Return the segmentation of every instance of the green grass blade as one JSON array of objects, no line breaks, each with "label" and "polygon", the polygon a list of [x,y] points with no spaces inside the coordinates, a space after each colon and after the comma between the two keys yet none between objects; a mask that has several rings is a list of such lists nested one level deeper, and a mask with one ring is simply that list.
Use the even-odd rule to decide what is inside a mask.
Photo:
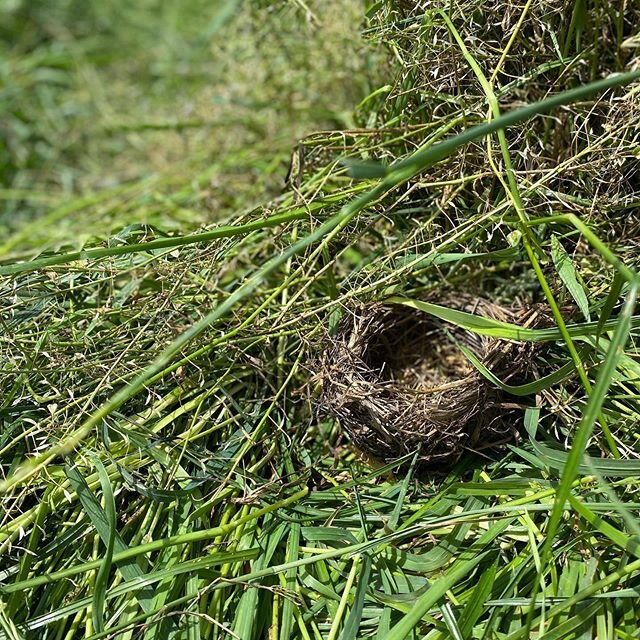
[{"label": "green grass blade", "polygon": [[452,341],[455,341],[458,347],[467,358],[480,372],[485,378],[504,391],[515,396],[524,396],[534,394],[549,388],[569,378],[575,371],[575,365],[572,360],[555,371],[532,382],[521,385],[509,385],[504,383],[491,372],[470,349],[451,336]]},{"label": "green grass blade", "polygon": [[514,109],[498,118],[468,130],[459,135],[441,142],[436,145],[419,150],[409,157],[394,164],[389,168],[389,172],[409,176],[427,168],[450,155],[458,148],[476,139],[487,136],[498,131],[525,121],[540,114],[548,112],[560,106],[566,105],[593,95],[600,94],[612,88],[627,85],[640,78],[640,71],[633,71],[628,73],[612,75],[607,78],[571,89],[519,109]]},{"label": "green grass blade", "polygon": [[[440,319],[467,330],[483,335],[512,340],[532,342],[547,342],[560,340],[562,336],[559,330],[555,328],[537,329],[524,328],[520,326],[449,308],[419,300],[395,296],[388,298],[385,302],[391,304],[399,304],[422,311]],[[573,337],[584,337],[597,334],[599,324],[592,322],[572,325],[567,326],[569,334]],[[607,330],[616,327],[619,319],[608,320],[604,325]],[[640,316],[632,316],[629,320],[630,326],[640,326]]]},{"label": "green grass blade", "polygon": [[589,303],[583,288],[578,281],[577,272],[569,256],[556,236],[551,236],[551,255],[559,276],[576,303],[586,321],[591,321],[589,307]]},{"label": "green grass blade", "polygon": [[111,485],[111,481],[105,468],[99,458],[94,457],[93,461],[99,477],[104,499],[106,522],[108,526],[108,536],[105,545],[106,549],[95,581],[93,599],[92,613],[94,628],[99,632],[104,630],[104,611],[105,595],[108,585],[109,574],[111,569],[116,533],[116,512],[115,501]]},{"label": "green grass blade", "polygon": [[[97,532],[105,545],[107,546],[111,533],[109,518],[91,490],[77,466],[66,465],[65,473]],[[145,574],[135,560],[135,559],[116,564],[125,581],[141,577]],[[138,601],[142,609],[146,611],[150,610],[154,592],[148,589],[140,592],[137,596]],[[125,552],[130,548],[122,539],[120,535],[116,530],[114,541],[114,554]]]},{"label": "green grass blade", "polygon": [[359,636],[360,623],[361,623],[366,594],[369,584],[369,579],[372,565],[370,556],[363,556],[358,582],[351,609],[340,634],[338,640],[356,640]]},{"label": "green grass blade", "polygon": [[[547,527],[546,538],[541,554],[543,563],[547,562],[556,533],[561,519],[565,504],[569,496],[575,478],[579,471],[580,460],[584,453],[594,425],[600,412],[619,359],[631,329],[631,320],[637,297],[638,283],[634,281],[619,318],[619,322],[613,335],[608,353],[598,372],[597,380],[584,412],[583,416],[573,440],[572,445],[555,498],[553,510]],[[532,606],[527,617],[526,632],[530,632],[533,619],[534,607]],[[532,602],[534,602],[540,586],[539,579],[534,584]]]},{"label": "green grass blade", "polygon": [[497,571],[497,563],[494,562],[487,571],[483,572],[468,602],[462,612],[459,619],[459,625],[462,636],[466,640],[470,640],[473,636],[473,628],[480,617],[494,587],[494,582]]}]

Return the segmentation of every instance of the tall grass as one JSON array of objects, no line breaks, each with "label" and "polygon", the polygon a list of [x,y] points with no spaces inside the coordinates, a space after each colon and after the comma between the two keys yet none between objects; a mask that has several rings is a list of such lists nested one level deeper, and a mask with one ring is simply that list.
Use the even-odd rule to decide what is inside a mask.
[{"label": "tall grass", "polygon": [[[347,128],[308,134],[296,148],[300,169],[281,197],[253,208],[254,190],[248,187],[244,209],[197,233],[192,222],[207,219],[212,176],[226,176],[212,165],[190,182],[164,175],[93,191],[84,203],[61,201],[40,219],[35,208],[7,239],[0,277],[3,306],[1,430],[0,631],[6,638],[379,638],[583,638],[632,638],[637,633],[639,572],[637,509],[639,385],[637,292],[638,284],[638,78],[631,47],[640,9],[625,3],[527,3],[521,8],[497,0],[484,5],[384,2],[368,5],[364,34],[389,53],[376,85],[347,118]],[[431,477],[408,459],[370,465],[347,442],[338,425],[318,415],[316,361],[327,337],[353,304],[381,301],[409,305],[471,331],[546,344],[538,380],[513,388],[483,372],[521,405],[521,440],[487,456],[470,453],[445,477]],[[545,302],[554,310],[555,326],[541,330],[511,326],[421,301],[423,292],[463,290],[502,301]],[[259,5],[224,20],[219,32],[241,38],[244,17],[272,29],[300,18],[322,35],[321,4]],[[45,229],[64,221],[63,239],[85,208],[99,213],[102,203],[118,212],[98,217],[93,238],[49,244],[31,236],[37,222]],[[235,162],[270,164],[268,144],[242,148]],[[157,204],[186,217],[158,217],[153,226],[138,223]],[[26,188],[24,168],[15,166],[12,189]],[[127,228],[112,234],[109,220],[128,220]],[[34,177],[31,203],[43,202]]]}]

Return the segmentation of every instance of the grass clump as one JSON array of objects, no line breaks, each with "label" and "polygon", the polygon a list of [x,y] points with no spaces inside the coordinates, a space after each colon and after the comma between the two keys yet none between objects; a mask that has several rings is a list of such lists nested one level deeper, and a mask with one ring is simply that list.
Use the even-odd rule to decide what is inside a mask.
[{"label": "grass clump", "polygon": [[[637,290],[638,129],[636,47],[639,8],[636,3],[528,2],[523,5],[379,2],[367,7],[364,34],[389,53],[378,84],[359,103],[350,122],[300,138],[288,188],[275,199],[254,208],[249,188],[244,208],[197,235],[144,216],[168,203],[208,218],[217,167],[187,180],[144,181],[90,193],[84,206],[97,213],[90,237],[69,243],[77,202],[39,219],[43,225],[65,220],[60,246],[31,239],[30,226],[16,228],[0,269],[3,300],[1,440],[3,518],[0,524],[0,629],[7,638],[391,638],[497,638],[634,637],[638,610],[637,512],[639,381]],[[375,470],[360,461],[338,423],[316,417],[319,391],[311,369],[342,322],[359,305],[387,303],[420,310],[422,321],[480,341],[498,340],[521,352],[544,343],[540,374],[520,381],[486,365],[479,352],[460,342],[465,368],[492,390],[519,396],[526,409],[512,416],[522,439],[490,456],[455,455],[441,476],[417,475],[418,449]],[[478,295],[502,307],[546,304],[553,319],[548,326],[536,326],[427,300],[456,300]],[[268,16],[320,21],[320,8],[297,2],[246,9],[268,35]],[[10,179],[36,186],[40,179],[13,167]],[[228,33],[242,33],[245,23],[231,20]],[[129,225],[113,232],[116,219]]]}]

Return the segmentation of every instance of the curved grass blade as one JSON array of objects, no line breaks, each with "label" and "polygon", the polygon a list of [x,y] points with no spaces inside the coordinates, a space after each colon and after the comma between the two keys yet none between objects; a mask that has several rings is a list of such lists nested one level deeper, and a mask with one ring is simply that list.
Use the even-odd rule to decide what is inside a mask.
[{"label": "curved grass blade", "polygon": [[[603,476],[613,478],[617,477],[622,478],[626,478],[634,476],[640,476],[640,460],[610,459],[601,459],[592,457],[585,454],[577,467],[577,474],[589,475],[594,470]],[[557,471],[565,471],[570,454],[558,449],[537,442],[533,442],[533,446],[537,454],[545,463],[548,467]]]},{"label": "curved grass blade", "polygon": [[105,594],[107,589],[109,574],[111,569],[116,531],[116,507],[110,479],[106,470],[99,458],[94,457],[93,461],[99,477],[104,497],[106,522],[109,527],[105,553],[97,575],[94,587],[92,614],[94,628],[99,632],[104,631],[104,612]]},{"label": "curved grass blade", "polygon": [[[550,374],[532,382],[521,385],[509,385],[504,383],[491,372],[477,357],[470,349],[458,341],[452,336],[450,336],[464,355],[480,372],[485,378],[504,391],[515,396],[524,396],[534,394],[551,387],[569,378],[575,371],[575,365],[573,361],[570,361],[555,371]],[[586,353],[586,348],[582,353]]]},{"label": "curved grass blade", "polygon": [[[522,327],[514,324],[495,320],[466,312],[456,310],[432,303],[398,296],[389,297],[385,302],[389,304],[399,304],[419,310],[464,329],[480,334],[505,339],[530,342],[547,342],[559,340],[563,337],[557,328],[534,329]],[[574,325],[568,325],[567,330],[572,337],[584,337],[596,334],[598,330],[598,323],[593,322]],[[629,316],[630,327],[640,326],[640,316]],[[619,318],[607,321],[604,325],[605,330],[618,326]]]},{"label": "curved grass blade", "polygon": [[[537,431],[540,409],[532,407],[525,411],[525,426],[532,446],[539,459],[549,468],[559,471],[565,471],[571,454],[562,449],[552,447],[540,442],[537,438]],[[588,475],[595,471],[605,477],[621,477],[640,476],[640,460],[594,458],[585,453],[578,459],[577,471],[580,475]]]},{"label": "curved grass blade", "polygon": [[409,611],[391,630],[387,640],[401,640],[407,637],[420,623],[422,619],[440,600],[447,592],[474,570],[477,565],[493,551],[489,550],[477,552],[490,543],[506,529],[510,526],[512,519],[510,518],[503,521],[499,521],[494,524],[478,538],[474,544],[461,552],[457,559],[446,573],[433,582],[427,591],[416,600]]},{"label": "curved grass blade", "polygon": [[[539,114],[546,113],[557,107],[575,102],[591,95],[598,94],[612,88],[626,85],[640,78],[640,70],[616,75],[563,92],[522,108],[510,111],[498,118],[477,127],[465,131],[457,136],[443,141],[436,145],[420,149],[409,157],[393,164],[389,169],[391,174],[398,173],[410,176],[425,169],[448,156],[461,146],[478,138],[486,136],[529,119]],[[472,134],[476,130],[483,130],[479,135]]]}]

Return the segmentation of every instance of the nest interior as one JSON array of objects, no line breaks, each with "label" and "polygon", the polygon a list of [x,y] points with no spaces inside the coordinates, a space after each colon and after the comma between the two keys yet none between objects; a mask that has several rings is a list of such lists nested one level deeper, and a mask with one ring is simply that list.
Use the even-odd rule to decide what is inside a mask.
[{"label": "nest interior", "polygon": [[[323,386],[321,401],[322,411],[336,418],[358,448],[375,458],[387,461],[418,451],[420,465],[436,471],[443,471],[458,461],[466,451],[483,449],[512,439],[516,431],[514,413],[505,410],[505,400],[500,391],[481,375],[461,351],[458,344],[463,343],[497,376],[512,383],[523,380],[531,374],[534,346],[481,336],[452,326],[415,309],[403,306],[374,304],[351,310],[343,321],[335,337],[330,338],[321,363]],[[475,298],[460,296],[439,303],[503,321],[531,324],[537,314],[532,309],[515,311]]]}]

